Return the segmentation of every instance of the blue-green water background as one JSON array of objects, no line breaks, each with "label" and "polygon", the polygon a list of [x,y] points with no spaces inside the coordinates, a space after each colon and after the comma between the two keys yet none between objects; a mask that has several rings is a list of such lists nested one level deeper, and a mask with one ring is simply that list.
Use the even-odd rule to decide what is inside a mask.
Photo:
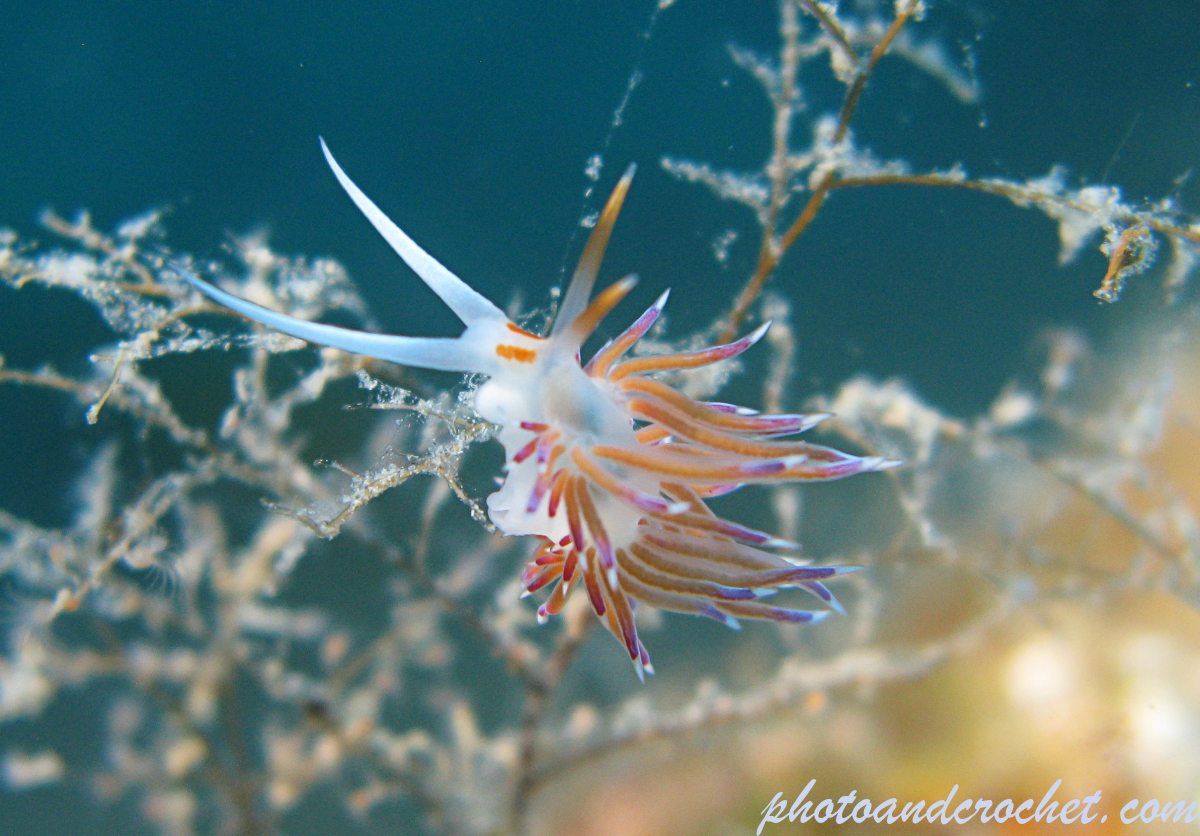
[{"label": "blue-green water background", "polygon": [[[7,3],[0,40],[0,223],[46,240],[34,217],[47,205],[67,215],[86,207],[101,230],[150,207],[168,206],[169,243],[179,251],[220,257],[227,236],[265,228],[280,252],[335,256],[347,266],[385,328],[401,334],[453,334],[455,319],[403,267],[342,194],[320,156],[316,136],[324,135],[350,175],[423,246],[502,305],[518,290],[537,304],[579,248],[585,161],[601,148],[639,51],[652,6],[642,1],[596,3],[354,3]],[[961,106],[937,83],[898,61],[884,61],[862,102],[855,133],[881,156],[907,158],[918,170],[962,161],[971,173],[1031,177],[1061,161],[1083,181],[1120,183],[1131,197],[1162,197],[1200,161],[1200,5],[1189,0],[1006,2],[937,5],[924,32],[941,35],[953,53],[972,56],[985,93],[979,106]],[[994,198],[900,188],[839,194],[781,266],[777,287],[794,302],[801,343],[797,398],[831,388],[853,371],[903,376],[940,407],[966,416],[979,409],[1024,360],[1036,335],[1047,325],[1069,323],[1102,330],[1132,305],[1100,308],[1090,295],[1104,270],[1093,248],[1077,265],[1059,270],[1054,225]],[[657,165],[664,153],[740,170],[758,169],[767,151],[770,111],[761,90],[727,56],[730,41],[772,54],[777,41],[776,4],[683,0],[662,15],[638,67],[644,75],[607,150],[599,197],[629,160],[642,166],[605,265],[609,279],[634,270],[643,277],[629,312],[670,286],[676,334],[705,322],[733,295],[753,266],[756,229],[747,210],[720,202],[702,188],[672,180]],[[0,392],[0,432],[7,441],[0,504],[25,514],[54,501],[76,461],[51,453],[72,440],[25,396]],[[76,357],[107,336],[87,310],[39,293],[0,291],[0,350],[13,366]],[[824,72],[807,73],[810,112],[835,110],[838,92]],[[724,267],[712,257],[711,240],[730,227],[742,233]]]},{"label": "blue-green water background", "polygon": [[[777,45],[775,3],[681,0],[662,14],[636,68],[644,75],[607,150],[602,147],[635,64],[652,8],[651,2],[286,3],[6,2],[0,39],[0,225],[46,241],[35,215],[48,205],[67,215],[87,207],[101,230],[150,207],[170,206],[168,243],[176,250],[219,258],[229,235],[265,228],[279,252],[335,256],[348,267],[383,327],[395,333],[453,334],[454,318],[398,261],[341,192],[320,156],[316,137],[323,134],[350,175],[425,248],[503,306],[517,290],[539,305],[583,243],[576,227],[630,160],[642,166],[609,251],[608,280],[636,270],[643,282],[624,309],[629,316],[670,285],[673,333],[705,324],[733,296],[754,264],[756,229],[747,211],[664,174],[657,162],[666,153],[745,171],[760,168],[768,150],[770,110],[761,90],[730,59],[725,45],[734,41],[770,55]],[[980,195],[885,189],[836,195],[781,266],[775,287],[793,301],[801,351],[793,405],[857,372],[904,377],[928,400],[958,415],[974,415],[1031,359],[1038,334],[1051,325],[1073,325],[1102,341],[1117,324],[1162,303],[1156,283],[1140,282],[1120,306],[1100,307],[1091,296],[1105,266],[1093,249],[1075,265],[1058,268],[1056,228],[1040,216]],[[864,96],[854,130],[861,143],[922,170],[962,161],[971,174],[1027,177],[1062,162],[1082,181],[1118,183],[1134,198],[1179,194],[1187,206],[1200,204],[1196,181],[1174,182],[1200,163],[1200,4],[1187,0],[995,0],[937,5],[922,33],[941,35],[955,55],[972,55],[985,94],[978,105],[960,105],[937,83],[898,61],[884,61]],[[61,524],[70,512],[69,486],[103,435],[61,400],[8,387],[0,389],[0,507],[47,524]],[[87,307],[58,293],[0,288],[0,351],[11,365],[70,364],[110,337]],[[839,93],[825,71],[805,74],[811,112],[835,110]],[[603,149],[606,163],[597,196],[584,203],[586,159]],[[742,233],[725,266],[713,259],[711,241],[730,227]],[[65,833],[82,820],[59,810]]]}]

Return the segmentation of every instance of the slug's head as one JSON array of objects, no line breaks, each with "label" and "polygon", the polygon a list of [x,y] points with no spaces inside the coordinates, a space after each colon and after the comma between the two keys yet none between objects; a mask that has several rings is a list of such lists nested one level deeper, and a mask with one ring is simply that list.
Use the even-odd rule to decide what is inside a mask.
[{"label": "slug's head", "polygon": [[602,310],[587,304],[613,225],[636,169],[632,164],[618,183],[590,237],[563,302],[549,338],[541,338],[512,323],[500,309],[433,258],[396,225],[349,179],[321,138],[321,148],[336,178],[369,221],[417,275],[443,300],[467,327],[458,338],[418,338],[368,333],[295,319],[233,296],[209,284],[181,265],[174,265],[179,274],[205,295],[254,321],[309,342],[339,348],[357,354],[416,367],[500,376],[525,376],[552,355],[574,355],[603,315],[633,286],[633,278],[617,284],[595,301],[612,300]]}]

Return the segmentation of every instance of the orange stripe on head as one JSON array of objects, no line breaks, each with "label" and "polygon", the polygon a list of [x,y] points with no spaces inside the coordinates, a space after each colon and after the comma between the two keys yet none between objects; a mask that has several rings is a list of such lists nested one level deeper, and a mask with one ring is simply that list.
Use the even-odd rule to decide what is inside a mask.
[{"label": "orange stripe on head", "polygon": [[505,325],[511,331],[529,338],[541,340],[543,338],[524,329],[510,322]]},{"label": "orange stripe on head", "polygon": [[497,344],[496,349],[497,355],[504,359],[512,360],[529,363],[533,362],[537,356],[537,352],[533,350],[511,345],[503,344]]}]

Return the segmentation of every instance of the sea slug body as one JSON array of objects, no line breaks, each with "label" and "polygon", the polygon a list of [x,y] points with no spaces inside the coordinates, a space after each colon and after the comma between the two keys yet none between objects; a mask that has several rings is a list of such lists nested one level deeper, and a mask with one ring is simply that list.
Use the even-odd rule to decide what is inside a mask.
[{"label": "sea slug body", "polygon": [[762,415],[745,408],[694,400],[655,378],[657,372],[690,369],[736,357],[763,337],[770,323],[727,345],[666,355],[625,356],[656,322],[668,293],[582,365],[579,351],[600,322],[634,288],[636,277],[622,279],[592,298],[593,285],[610,235],[635,171],[631,165],[617,184],[591,234],[549,334],[540,337],[514,325],[500,309],[432,258],[380,211],[344,173],[322,141],[323,152],[338,181],[388,243],[467,326],[458,338],[421,338],[368,333],[291,318],[225,293],[179,265],[176,270],[202,293],[250,319],[303,340],[409,366],[489,375],[474,397],[477,413],[496,425],[507,458],[502,486],[487,499],[489,517],[505,535],[538,537],[541,542],[520,578],[528,594],[553,587],[537,611],[540,622],[559,612],[574,589],[583,587],[596,614],[627,651],[639,676],[654,671],[633,619],[638,604],[709,617],[736,628],[740,617],[804,623],[818,621],[829,613],[776,607],[760,600],[784,588],[804,589],[835,609],[841,609],[824,582],[856,567],[815,567],[773,552],[799,546],[716,516],[704,501],[746,484],[828,480],[891,467],[899,463],[878,457],[860,457],[788,438],[830,417],[823,414]]}]

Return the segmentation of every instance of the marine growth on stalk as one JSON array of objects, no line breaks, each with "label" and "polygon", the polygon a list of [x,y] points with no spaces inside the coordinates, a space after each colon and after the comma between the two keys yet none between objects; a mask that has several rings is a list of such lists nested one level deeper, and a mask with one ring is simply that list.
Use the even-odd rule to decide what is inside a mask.
[{"label": "marine growth on stalk", "polygon": [[347,177],[322,140],[324,155],[342,187],[398,254],[467,326],[458,338],[423,338],[369,333],[291,318],[228,294],[180,267],[178,272],[202,293],[250,319],[303,340],[409,366],[488,375],[475,394],[475,411],[499,427],[498,438],[506,453],[503,481],[487,501],[490,519],[505,535],[537,537],[540,543],[521,577],[528,593],[551,589],[538,611],[540,622],[559,612],[575,588],[582,587],[599,619],[626,648],[639,676],[654,669],[634,623],[638,604],[711,618],[736,628],[741,617],[803,623],[821,620],[830,610],[809,611],[774,606],[763,599],[784,588],[803,588],[834,609],[842,609],[823,582],[855,568],[808,566],[775,553],[798,545],[716,516],[704,501],[747,484],[831,480],[899,464],[878,457],[859,457],[789,438],[830,417],[825,414],[759,414],[749,408],[692,399],[655,378],[657,372],[696,368],[738,356],[762,338],[770,322],[734,342],[696,351],[627,357],[629,350],[651,328],[666,303],[666,292],[642,315],[583,364],[580,349],[598,325],[637,283],[628,276],[592,297],[593,287],[607,243],[635,171],[632,164],[617,184],[591,234],[549,334],[539,336],[517,326],[496,306],[436,261],[401,230]]}]

